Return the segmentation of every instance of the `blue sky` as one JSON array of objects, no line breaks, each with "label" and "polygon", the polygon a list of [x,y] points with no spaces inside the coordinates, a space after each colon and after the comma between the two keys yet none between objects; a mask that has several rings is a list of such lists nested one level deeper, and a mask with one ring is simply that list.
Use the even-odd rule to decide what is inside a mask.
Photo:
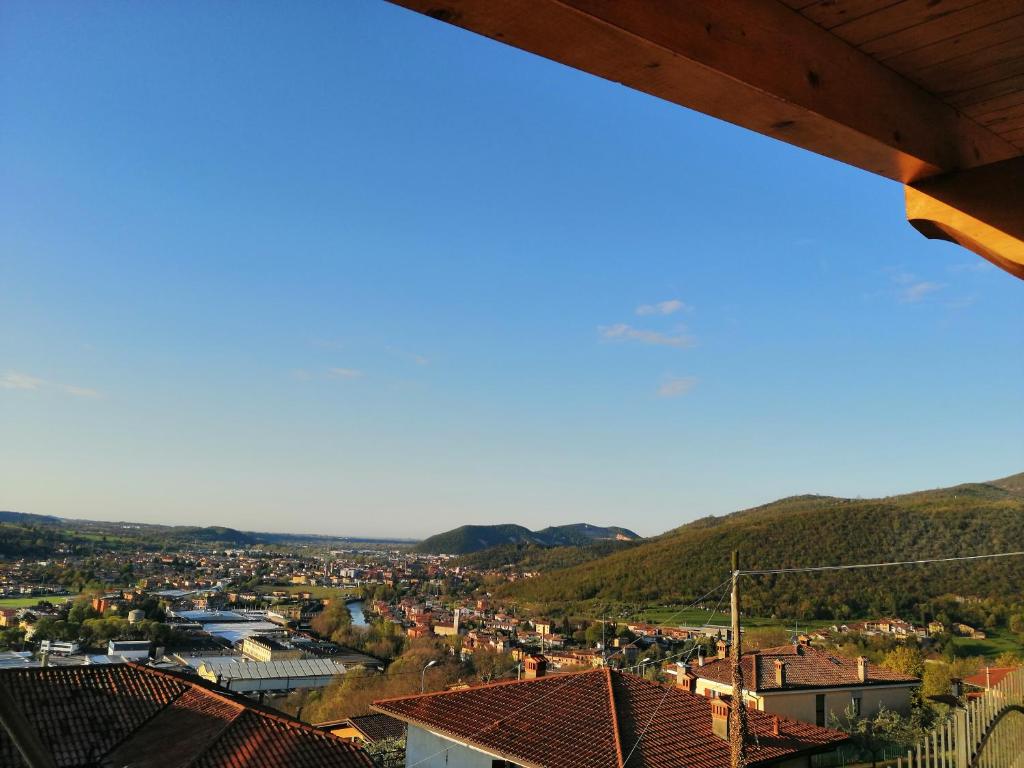
[{"label": "blue sky", "polygon": [[362,535],[420,536],[468,522],[620,524],[651,535],[687,521],[802,492],[873,496],[1001,476],[1024,469],[1024,368],[1020,332],[1023,284],[963,250],[923,239],[904,222],[900,186],[374,0],[339,3],[64,3],[32,1],[0,7],[0,508],[68,516]]}]

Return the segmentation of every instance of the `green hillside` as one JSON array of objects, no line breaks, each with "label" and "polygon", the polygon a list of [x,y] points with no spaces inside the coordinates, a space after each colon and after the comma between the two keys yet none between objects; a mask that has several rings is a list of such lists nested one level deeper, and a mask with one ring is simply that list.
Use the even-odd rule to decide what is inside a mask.
[{"label": "green hillside", "polygon": [[[740,549],[744,568],[780,568],[930,558],[1024,550],[1024,492],[1019,491],[1021,475],[1003,480],[868,500],[813,496],[792,497],[722,517],[704,518],[617,553],[570,568],[506,586],[502,595],[529,602],[560,603],[597,599],[633,603],[662,603],[689,600],[708,592],[727,577],[730,551]],[[903,567],[881,570],[844,571],[745,578],[743,609],[753,615],[824,618],[917,611],[923,601],[949,594],[1019,601],[1024,571],[1024,557],[962,563]]]},{"label": "green hillside", "polygon": [[641,537],[625,528],[596,526],[584,523],[549,527],[535,533],[522,526],[512,524],[494,525],[466,525],[425,539],[412,549],[416,552],[438,554],[467,554],[499,546],[529,544],[547,547],[580,546],[599,541],[616,540],[634,540]]},{"label": "green hillside", "polygon": [[476,570],[499,570],[506,567],[514,567],[518,570],[544,572],[573,566],[603,557],[636,545],[638,541],[628,541],[609,539],[603,539],[577,545],[552,547],[528,542],[521,542],[496,546],[464,555],[457,560],[456,564]]}]

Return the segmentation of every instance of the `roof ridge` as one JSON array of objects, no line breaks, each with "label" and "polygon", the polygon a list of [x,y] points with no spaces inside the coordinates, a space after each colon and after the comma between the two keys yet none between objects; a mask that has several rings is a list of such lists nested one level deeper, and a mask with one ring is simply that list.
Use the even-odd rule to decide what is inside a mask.
[{"label": "roof ridge", "polygon": [[464,693],[468,690],[474,691],[516,684],[520,685],[534,683],[598,673],[601,669],[592,669],[575,672],[568,672],[555,675],[546,675],[538,678],[518,680],[516,679],[496,681],[454,690],[436,691],[417,694],[409,694],[374,700],[373,704],[383,704],[399,700],[419,699],[424,698],[445,696],[446,695]]},{"label": "roof ridge", "polygon": [[609,693],[610,715],[618,768],[624,768],[624,763],[620,732],[620,728],[616,708],[615,685],[611,669],[608,667],[604,667],[607,687]]}]

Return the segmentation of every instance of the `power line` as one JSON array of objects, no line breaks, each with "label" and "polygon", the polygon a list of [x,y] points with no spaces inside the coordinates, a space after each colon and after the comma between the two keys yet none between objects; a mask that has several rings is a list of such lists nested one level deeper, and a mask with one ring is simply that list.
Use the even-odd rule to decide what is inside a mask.
[{"label": "power line", "polygon": [[[667,684],[664,694],[655,708],[650,718],[638,735],[636,741],[623,761],[623,768],[625,767],[632,755],[638,747],[645,734],[658,715],[661,707],[673,688]],[[710,618],[717,614],[720,609],[725,598],[725,591],[723,593]],[[689,651],[684,660],[684,663],[689,660],[690,656],[698,646],[696,643]],[[710,621],[703,626],[706,627],[710,626]]]},{"label": "power line", "polygon": [[[566,674],[559,685],[552,684],[552,689],[545,694],[503,717],[503,721],[520,714],[561,690],[569,683],[586,677],[586,672]],[[445,747],[427,756],[406,767],[413,768],[451,750],[453,746]],[[690,608],[717,591],[731,581],[731,577],[706,595],[698,598],[680,611]],[[464,739],[473,739],[496,725],[496,723],[489,723]],[[690,649],[690,654],[696,649],[696,645]],[[724,593],[718,605],[719,608],[724,597]]]},{"label": "power line", "polygon": [[1024,556],[1024,551],[1015,551],[1011,552],[976,555],[889,562],[838,565],[754,570],[737,570],[737,575],[745,576],[756,575],[769,575],[789,573],[831,571],[874,568],[913,565],[1001,558],[1016,556]]}]

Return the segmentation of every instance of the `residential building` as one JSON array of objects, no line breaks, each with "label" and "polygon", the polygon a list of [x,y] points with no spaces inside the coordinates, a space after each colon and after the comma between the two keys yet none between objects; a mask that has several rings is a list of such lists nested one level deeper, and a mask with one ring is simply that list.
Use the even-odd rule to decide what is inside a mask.
[{"label": "residential building", "polygon": [[7,729],[0,729],[0,765],[10,768],[28,768],[29,763],[22,755],[22,749],[46,758],[56,768],[82,768],[86,766],[202,766],[206,768],[268,768],[276,765],[291,768],[372,768],[373,763],[359,747],[291,718],[184,676],[131,663],[114,665],[0,670],[0,688],[23,726],[17,729],[21,750]]},{"label": "residential building", "polygon": [[78,653],[80,649],[78,642],[72,641],[60,641],[42,640],[38,651],[42,654],[52,654],[69,655]]},{"label": "residential building", "polygon": [[1000,684],[1005,677],[1012,672],[1016,671],[1020,667],[994,667],[986,666],[976,674],[965,677],[962,681],[967,697],[972,698],[979,696],[982,692]]},{"label": "residential building", "polygon": [[[865,658],[849,659],[817,649],[806,641],[743,654],[741,661],[744,680],[744,698],[750,708],[824,726],[832,721],[832,716],[843,718],[848,711],[857,716],[875,714],[883,708],[903,713],[909,712],[912,690],[921,684],[919,679],[872,664]],[[693,666],[684,664],[677,667],[677,683],[699,695],[712,696],[730,695],[732,691],[731,660],[720,645],[718,658]]]},{"label": "residential building", "polygon": [[[722,768],[730,764],[728,706],[724,700],[712,700],[628,674],[606,668],[571,674],[546,676],[542,669],[536,679],[502,682],[459,690],[377,701],[372,709],[408,723],[406,764],[426,768],[493,768],[518,765],[533,768],[620,768],[628,754],[630,768],[676,768],[683,766]],[[848,739],[844,733],[752,710],[749,715],[749,766],[810,766],[810,755],[831,750]]]},{"label": "residential building", "polygon": [[364,744],[369,743],[376,743],[390,739],[398,740],[405,738],[406,730],[406,722],[382,713],[372,713],[342,720],[316,724],[315,727],[329,732],[336,736],[345,740]]}]

